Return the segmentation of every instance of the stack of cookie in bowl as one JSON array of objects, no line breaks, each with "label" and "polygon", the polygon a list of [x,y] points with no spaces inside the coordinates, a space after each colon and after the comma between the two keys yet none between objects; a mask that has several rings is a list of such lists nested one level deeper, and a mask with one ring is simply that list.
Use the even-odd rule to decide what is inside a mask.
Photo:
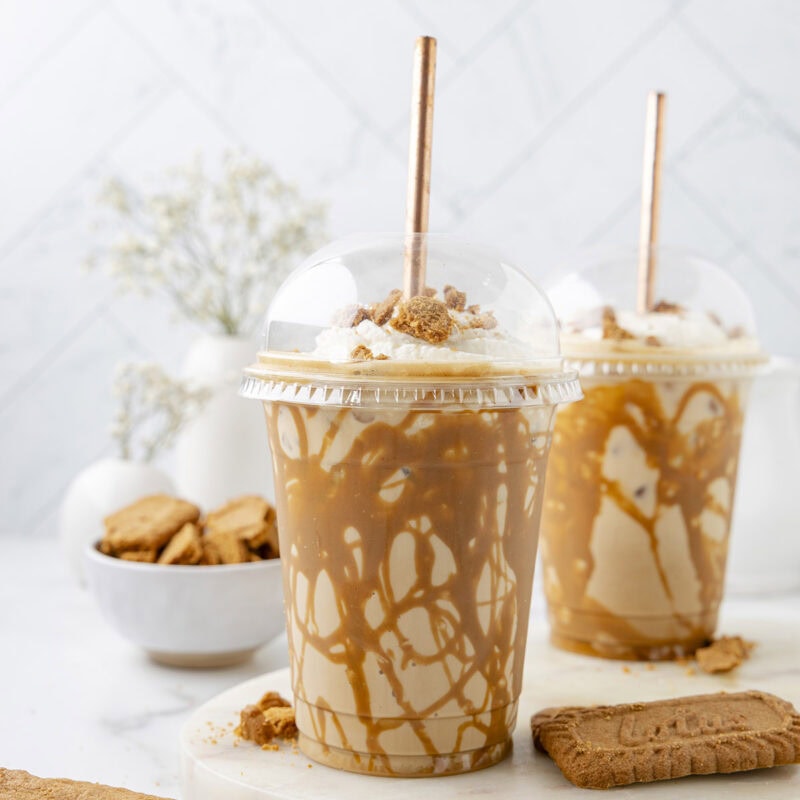
[{"label": "stack of cookie in bowl", "polygon": [[245,563],[279,557],[279,549],[275,509],[261,497],[250,495],[237,498],[202,518],[201,509],[190,502],[165,495],[154,495],[144,498],[104,519],[105,533],[98,546],[101,553],[129,561],[178,565],[211,565]]},{"label": "stack of cookie in bowl", "polygon": [[282,590],[276,510],[263,498],[250,495],[234,499],[205,515],[196,504],[163,494],[143,498],[105,518],[103,539],[86,549],[87,576],[90,587],[106,620],[125,638],[142,647],[155,661],[181,667],[219,667],[241,662],[283,630]]}]

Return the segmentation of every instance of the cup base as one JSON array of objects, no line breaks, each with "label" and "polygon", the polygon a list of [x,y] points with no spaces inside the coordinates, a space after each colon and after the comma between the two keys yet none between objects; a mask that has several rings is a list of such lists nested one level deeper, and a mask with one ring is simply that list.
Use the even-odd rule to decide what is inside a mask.
[{"label": "cup base", "polygon": [[407,778],[444,776],[477,771],[495,765],[504,759],[512,751],[512,739],[477,749],[453,754],[423,755],[401,755],[360,753],[323,744],[300,733],[298,739],[299,748],[306,756],[323,765],[351,772],[377,776]]},{"label": "cup base", "polygon": [[615,660],[648,661],[667,661],[691,657],[697,649],[709,643],[709,637],[700,636],[678,642],[665,643],[661,642],[626,642],[586,641],[564,636],[551,630],[550,641],[556,648],[579,654]]}]

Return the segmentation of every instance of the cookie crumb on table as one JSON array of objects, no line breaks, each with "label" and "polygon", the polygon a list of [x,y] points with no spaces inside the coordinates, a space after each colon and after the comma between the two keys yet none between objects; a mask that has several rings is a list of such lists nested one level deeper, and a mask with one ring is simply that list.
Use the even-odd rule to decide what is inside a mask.
[{"label": "cookie crumb on table", "polygon": [[738,636],[723,636],[713,641],[707,647],[699,648],[695,653],[695,657],[700,668],[707,673],[713,674],[731,671],[748,659],[752,650],[755,646],[754,642],[749,642]]},{"label": "cookie crumb on table", "polygon": [[277,745],[272,745],[273,739],[293,740],[297,735],[294,712],[289,702],[275,692],[268,692],[255,704],[246,706],[240,713],[240,724],[235,730],[236,735],[260,745],[262,749],[277,750]]}]

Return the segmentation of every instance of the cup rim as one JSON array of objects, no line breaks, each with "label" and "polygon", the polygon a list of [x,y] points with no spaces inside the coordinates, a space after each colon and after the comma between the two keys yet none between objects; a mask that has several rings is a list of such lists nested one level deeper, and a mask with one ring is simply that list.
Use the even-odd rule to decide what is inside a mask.
[{"label": "cup rim", "polygon": [[769,357],[761,374],[764,377],[780,377],[787,376],[792,377],[800,375],[800,358],[790,355],[774,354]]},{"label": "cup rim", "polygon": [[349,375],[300,374],[295,370],[286,370],[266,364],[262,354],[260,362],[245,369],[239,391],[241,396],[266,402],[278,402],[311,405],[380,409],[393,408],[427,410],[453,407],[490,409],[535,406],[552,406],[572,402],[582,397],[577,370],[564,368],[562,364],[554,372],[528,375],[524,370],[499,376],[477,375],[471,377],[439,376],[387,376],[383,378],[375,374]]},{"label": "cup rim", "polygon": [[571,353],[565,356],[566,363],[578,371],[581,379],[598,378],[694,379],[755,378],[768,368],[769,356],[761,351],[745,355],[700,353],[690,356],[675,351],[650,355],[610,351],[606,353],[590,354]]}]

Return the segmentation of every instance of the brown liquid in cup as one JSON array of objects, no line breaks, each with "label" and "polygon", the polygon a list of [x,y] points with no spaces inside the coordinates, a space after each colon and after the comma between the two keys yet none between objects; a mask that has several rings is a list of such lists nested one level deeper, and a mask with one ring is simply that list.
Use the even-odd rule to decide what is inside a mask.
[{"label": "brown liquid in cup", "polygon": [[559,410],[550,457],[542,524],[542,560],[553,642],[561,648],[613,658],[662,659],[688,655],[709,639],[715,630],[723,589],[728,540],[743,419],[743,393],[747,380],[659,380],[582,378],[585,400]]},{"label": "brown liquid in cup", "polygon": [[520,690],[545,467],[554,410],[552,406],[485,410],[376,410],[265,403],[275,469],[291,670],[301,750],[317,761],[352,771],[389,775],[445,774],[484,768],[502,759],[509,750]]}]

